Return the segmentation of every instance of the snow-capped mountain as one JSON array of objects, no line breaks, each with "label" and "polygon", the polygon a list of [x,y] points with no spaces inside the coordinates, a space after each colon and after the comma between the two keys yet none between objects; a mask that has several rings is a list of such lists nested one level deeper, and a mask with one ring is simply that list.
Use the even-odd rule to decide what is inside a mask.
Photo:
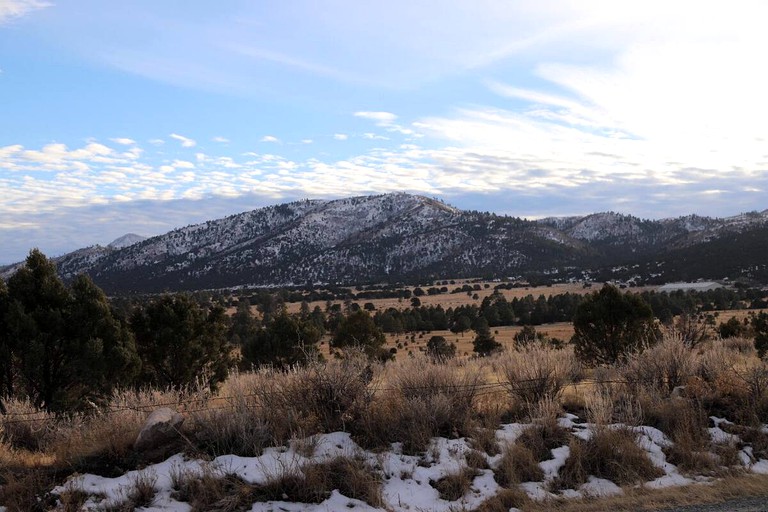
[{"label": "snow-capped mountain", "polygon": [[[109,292],[146,292],[255,285],[260,286],[301,285],[309,283],[356,283],[376,281],[420,280],[481,275],[499,277],[536,274],[584,275],[585,270],[628,264],[658,266],[660,259],[674,263],[679,254],[694,247],[717,248],[718,241],[728,239],[728,245],[718,250],[729,251],[740,244],[733,237],[752,240],[750,249],[736,254],[745,261],[735,269],[764,265],[764,251],[755,263],[756,251],[768,230],[768,210],[724,219],[690,216],[653,222],[611,212],[578,217],[552,218],[533,221],[487,213],[458,210],[436,199],[400,193],[326,201],[308,200],[272,206],[178,229],[147,239],[127,234],[106,247],[95,246],[79,250],[56,259],[60,272],[66,279],[84,271]],[[13,270],[7,266],[5,277]]]},{"label": "snow-capped mountain", "polygon": [[107,247],[113,249],[122,249],[124,248],[142,241],[146,239],[146,237],[132,233],[128,233],[116,239],[109,243]]}]

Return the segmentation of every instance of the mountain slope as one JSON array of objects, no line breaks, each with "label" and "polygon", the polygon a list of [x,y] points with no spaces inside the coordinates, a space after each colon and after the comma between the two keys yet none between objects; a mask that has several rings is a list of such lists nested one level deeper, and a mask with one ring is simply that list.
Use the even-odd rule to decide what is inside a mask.
[{"label": "mountain slope", "polygon": [[[598,276],[602,278],[627,277],[642,269],[641,281],[666,275],[713,278],[764,275],[753,271],[765,261],[762,242],[768,234],[768,211],[721,219],[694,216],[652,221],[610,212],[578,217],[554,218],[531,221],[485,213],[459,210],[433,199],[405,194],[391,194],[326,201],[306,200],[264,208],[178,229],[149,239],[127,235],[106,247],[92,246],[57,258],[60,272],[66,279],[85,271],[109,293],[152,292],[251,285],[266,286],[416,280],[469,276],[549,275],[560,279]],[[729,265],[720,265],[706,254],[733,254]]]}]

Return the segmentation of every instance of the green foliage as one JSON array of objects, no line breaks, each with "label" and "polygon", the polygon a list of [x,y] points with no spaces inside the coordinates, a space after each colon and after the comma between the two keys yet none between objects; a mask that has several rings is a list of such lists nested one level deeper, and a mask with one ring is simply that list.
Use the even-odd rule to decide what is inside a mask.
[{"label": "green foliage", "polygon": [[432,336],[428,341],[426,347],[426,354],[434,359],[449,359],[455,357],[456,351],[456,345],[447,341],[445,337],[441,336]]},{"label": "green foliage", "polygon": [[13,394],[13,372],[11,339],[7,322],[7,314],[9,307],[10,300],[7,288],[4,281],[0,278],[0,413],[4,412],[2,401],[2,396],[9,396]]},{"label": "green foliage", "polygon": [[304,320],[291,316],[284,312],[274,318],[266,328],[260,330],[243,348],[243,362],[249,365],[259,365],[270,364],[281,367],[286,367],[297,364],[303,364],[318,356],[317,344],[322,336],[322,332],[318,328],[311,320]]},{"label": "green foliage", "polygon": [[451,331],[455,333],[462,333],[468,331],[472,327],[472,322],[469,316],[464,315],[460,315],[451,327]]},{"label": "green foliage", "polygon": [[527,347],[537,342],[541,343],[545,341],[545,337],[543,333],[538,333],[533,326],[527,325],[522,328],[522,330],[516,333],[513,338],[515,342],[515,347],[519,349]]},{"label": "green foliage", "polygon": [[[5,317],[8,339],[13,341],[13,345],[6,343],[6,350],[11,349],[10,361],[19,377],[18,391],[23,392],[38,406],[51,411],[60,411],[77,405],[80,401],[96,394],[106,393],[116,386],[130,382],[140,366],[132,336],[125,326],[115,318],[104,293],[85,276],[78,277],[69,291],[57,275],[55,265],[38,250],[32,250],[22,268],[9,279]],[[6,391],[11,390],[13,374],[6,374]]]},{"label": "green foliage", "polygon": [[243,346],[253,342],[260,330],[260,322],[251,314],[250,305],[248,301],[241,299],[238,303],[237,309],[231,320],[229,332],[229,340],[234,345]]},{"label": "green foliage", "polygon": [[487,356],[501,349],[502,345],[496,341],[494,336],[492,335],[487,322],[484,317],[479,317],[475,325],[476,336],[473,342],[473,351],[481,356]]},{"label": "green foliage", "polygon": [[751,324],[755,337],[755,346],[758,352],[758,355],[762,358],[768,350],[768,313],[764,312],[762,312],[752,317]]},{"label": "green foliage", "polygon": [[332,346],[337,348],[352,347],[361,347],[371,357],[379,357],[381,349],[385,341],[385,337],[382,331],[375,324],[373,319],[367,311],[363,310],[358,310],[341,320],[337,328],[332,341]]},{"label": "green foliage", "polygon": [[592,364],[612,364],[623,359],[629,354],[641,351],[657,341],[659,334],[650,306],[637,295],[621,293],[616,287],[606,284],[601,290],[588,296],[577,309],[573,320],[574,326],[574,334],[572,339],[577,357],[584,362]]},{"label": "green foliage", "polygon": [[746,325],[733,316],[726,322],[722,322],[718,327],[718,333],[721,338],[743,337],[747,334],[749,330],[747,325]]},{"label": "green foliage", "polygon": [[226,378],[228,368],[233,364],[230,345],[226,339],[227,321],[223,308],[219,306],[203,308],[187,294],[163,295],[143,307],[137,308],[131,316],[130,323],[135,334],[137,348],[143,364],[141,382],[148,384],[180,388],[194,383],[196,379],[202,378],[213,388]]}]

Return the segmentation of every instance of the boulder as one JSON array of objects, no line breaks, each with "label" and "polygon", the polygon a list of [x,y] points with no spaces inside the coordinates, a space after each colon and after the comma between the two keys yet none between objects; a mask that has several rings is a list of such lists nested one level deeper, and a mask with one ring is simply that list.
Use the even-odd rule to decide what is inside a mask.
[{"label": "boulder", "polygon": [[169,408],[165,407],[156,410],[151,413],[138,435],[134,445],[135,450],[145,452],[159,447],[178,437],[178,430],[184,420],[183,415]]}]

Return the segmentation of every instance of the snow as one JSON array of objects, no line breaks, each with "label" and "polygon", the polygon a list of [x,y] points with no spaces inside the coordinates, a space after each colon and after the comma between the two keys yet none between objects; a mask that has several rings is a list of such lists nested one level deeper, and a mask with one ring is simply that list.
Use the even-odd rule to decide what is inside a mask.
[{"label": "snow", "polygon": [[[55,496],[72,489],[82,490],[90,496],[84,510],[96,510],[123,502],[138,479],[150,480],[156,491],[155,501],[145,511],[188,512],[191,505],[174,500],[173,480],[179,476],[214,475],[234,475],[251,484],[262,484],[286,474],[297,473],[307,464],[320,463],[341,456],[358,458],[381,475],[383,507],[379,508],[346,496],[336,489],[322,503],[312,504],[277,501],[252,504],[251,511],[330,511],[352,509],[362,511],[400,511],[417,512],[425,510],[444,512],[461,509],[472,510],[500,490],[491,469],[479,470],[468,492],[456,501],[443,500],[433,485],[435,481],[466,468],[465,454],[472,449],[467,439],[433,438],[427,450],[419,455],[404,455],[400,443],[393,443],[390,450],[379,453],[368,452],[357,445],[348,433],[337,432],[319,435],[284,446],[268,448],[258,457],[227,455],[207,461],[186,458],[179,454],[139,471],[131,471],[113,479],[88,474],[72,476],[65,484],[52,490]],[[601,497],[622,494],[622,489],[613,482],[592,475],[577,489],[565,489],[555,493],[550,490],[550,484],[557,476],[570,454],[569,446],[565,445],[551,450],[552,458],[539,463],[545,477],[539,482],[525,482],[519,485],[533,500],[560,498]],[[640,485],[652,489],[712,482],[710,477],[681,475],[676,466],[667,461],[663,449],[672,446],[672,442],[661,430],[648,426],[630,427],[636,433],[638,445],[646,451],[653,464],[663,470],[665,475]],[[574,414],[559,418],[560,425],[570,430],[572,435],[587,439],[594,434],[595,425],[580,422]],[[739,453],[743,467],[754,473],[768,474],[768,460],[755,461],[751,447],[747,446]],[[528,424],[512,423],[499,426],[495,438],[502,444],[515,442]],[[712,417],[715,426],[709,429],[713,442],[733,442],[735,437],[719,428],[728,420]],[[298,452],[296,447],[300,445],[314,445],[314,453],[308,457]],[[501,455],[486,457],[492,468],[498,465]],[[611,425],[607,428],[627,428],[623,425]]]},{"label": "snow", "polygon": [[545,481],[550,481],[557,477],[559,471],[565,464],[566,460],[570,454],[570,449],[568,445],[560,447],[551,450],[553,458],[549,460],[541,462],[539,465],[545,474]]},{"label": "snow", "polygon": [[583,495],[591,497],[604,497],[622,494],[623,492],[621,488],[609,480],[599,478],[592,476],[588,476],[588,482],[582,485],[580,489]]},{"label": "snow", "polygon": [[128,233],[116,239],[108,244],[108,247],[114,249],[121,249],[133,245],[142,241],[146,240],[146,237],[141,236],[134,233]]}]

